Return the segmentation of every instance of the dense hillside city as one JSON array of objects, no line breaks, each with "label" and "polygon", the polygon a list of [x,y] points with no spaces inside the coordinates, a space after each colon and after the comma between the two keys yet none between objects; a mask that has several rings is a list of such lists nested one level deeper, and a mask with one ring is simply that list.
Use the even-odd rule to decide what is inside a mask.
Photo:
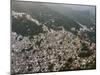
[{"label": "dense hillside city", "polygon": [[12,18],[11,31],[11,74],[27,74],[32,73],[51,72],[65,71],[82,70],[95,69],[96,67],[96,21],[95,10],[95,6],[80,5],[62,4],[51,3],[35,2],[34,2],[13,1],[12,1],[11,20]]}]

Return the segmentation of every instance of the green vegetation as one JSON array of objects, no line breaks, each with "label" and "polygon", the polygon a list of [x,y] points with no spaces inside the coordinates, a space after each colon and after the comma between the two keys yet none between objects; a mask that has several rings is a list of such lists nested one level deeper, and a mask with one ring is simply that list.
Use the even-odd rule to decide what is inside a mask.
[{"label": "green vegetation", "polygon": [[17,32],[17,34],[20,34],[24,36],[29,36],[36,35],[43,32],[42,27],[43,26],[37,26],[35,23],[24,18],[19,18],[17,19],[12,17],[12,30],[13,32]]}]

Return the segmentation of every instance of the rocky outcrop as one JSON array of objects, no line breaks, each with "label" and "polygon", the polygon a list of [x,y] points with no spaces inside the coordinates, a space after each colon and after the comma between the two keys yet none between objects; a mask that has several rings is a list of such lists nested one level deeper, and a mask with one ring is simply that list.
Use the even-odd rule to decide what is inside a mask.
[{"label": "rocky outcrop", "polygon": [[40,24],[38,20],[34,18],[30,15],[26,13],[20,12],[12,11],[12,16],[17,19],[22,18],[26,18],[26,19],[31,21],[37,24],[37,25],[41,25],[41,22]]}]

